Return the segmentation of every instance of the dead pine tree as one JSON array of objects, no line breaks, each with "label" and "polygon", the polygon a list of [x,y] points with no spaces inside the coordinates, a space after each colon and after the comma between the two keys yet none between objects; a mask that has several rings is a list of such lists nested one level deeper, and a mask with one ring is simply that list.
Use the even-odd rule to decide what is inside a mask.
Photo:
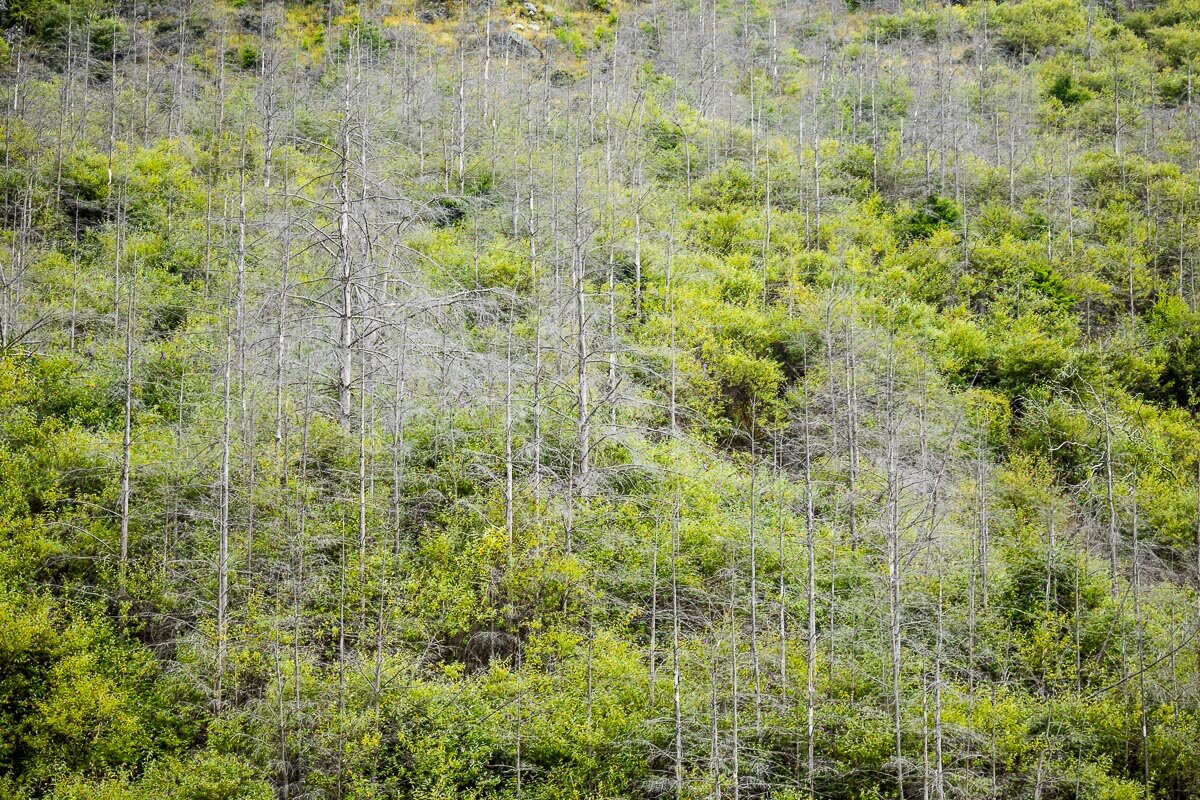
[{"label": "dead pine tree", "polygon": [[355,342],[354,309],[354,268],[350,238],[352,203],[350,192],[353,123],[352,102],[355,92],[354,72],[352,59],[357,43],[357,32],[351,29],[343,65],[341,114],[339,122],[338,145],[335,157],[337,162],[337,193],[336,276],[337,294],[336,309],[337,327],[335,344],[336,360],[338,420],[344,430],[349,431],[351,423],[352,403],[353,354]]},{"label": "dead pine tree", "polygon": [[900,531],[899,421],[897,411],[896,375],[894,330],[890,324],[886,349],[885,380],[884,390],[886,483],[886,534],[888,602],[892,706],[895,766],[898,798],[904,799],[903,710],[902,701],[902,612],[901,601],[902,563]]},{"label": "dead pine tree", "polygon": [[[130,274],[127,279],[123,366],[122,441],[119,500],[119,591],[123,594],[125,590],[128,570],[130,543],[130,515],[132,456],[132,435],[134,398],[135,320],[135,308],[137,289],[137,261],[135,255],[131,260]],[[123,231],[125,219],[124,210],[124,192],[122,188],[122,198],[118,203],[117,229],[114,237],[115,263],[119,275],[120,267],[120,251],[127,245],[127,238]]]},{"label": "dead pine tree", "polygon": [[680,502],[680,491],[676,477],[671,518],[671,590],[672,624],[671,652],[672,666],[672,681],[674,773],[675,800],[681,800],[684,791],[683,772],[683,758],[682,677],[680,643],[681,633],[678,564],[680,552],[679,532]]}]

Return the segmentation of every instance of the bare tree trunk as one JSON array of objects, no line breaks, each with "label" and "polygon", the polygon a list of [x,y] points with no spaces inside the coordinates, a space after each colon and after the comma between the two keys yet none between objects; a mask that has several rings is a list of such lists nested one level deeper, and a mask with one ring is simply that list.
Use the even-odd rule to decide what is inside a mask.
[{"label": "bare tree trunk", "polygon": [[750,547],[749,597],[750,603],[750,635],[749,644],[755,708],[755,732],[760,734],[762,725],[762,699],[758,649],[757,544],[758,488],[757,484],[758,466],[755,444],[756,424],[752,422],[751,440],[749,541]]},{"label": "bare tree trunk", "polygon": [[850,307],[847,317],[845,364],[848,476],[847,509],[851,547],[857,547],[859,543],[858,518],[858,476],[859,470],[858,427],[857,355],[856,326],[856,284],[852,273],[849,291]]},{"label": "bare tree trunk", "polygon": [[981,602],[985,609],[988,605],[988,575],[990,543],[989,530],[990,526],[987,483],[985,429],[982,422],[977,434],[976,455],[976,477],[977,547],[978,570]]},{"label": "bare tree trunk", "polygon": [[1119,570],[1117,518],[1115,503],[1115,485],[1113,467],[1112,428],[1109,417],[1107,396],[1101,402],[1103,417],[1105,494],[1108,514],[1107,524],[1109,555],[1109,567],[1111,592],[1114,598],[1119,595],[1118,576]]},{"label": "bare tree trunk", "polygon": [[678,582],[679,530],[680,496],[678,484],[676,484],[672,511],[671,530],[672,542],[671,559],[672,623],[672,678],[674,729],[674,779],[676,800],[683,798],[683,761],[682,718],[680,644],[680,616]]},{"label": "bare tree trunk", "polygon": [[230,519],[230,460],[231,452],[232,396],[234,332],[227,323],[224,363],[221,446],[219,486],[219,520],[217,566],[217,624],[216,707],[217,713],[221,712],[223,699],[222,695],[227,651],[228,619],[228,574]]},{"label": "bare tree trunk", "polygon": [[893,728],[896,764],[897,794],[900,800],[904,799],[904,761],[902,745],[902,727],[901,682],[902,676],[901,649],[902,615],[900,602],[902,561],[900,552],[898,448],[895,385],[894,333],[889,331],[886,371],[885,404],[887,483],[887,521],[888,595],[891,653],[891,681],[893,713]]},{"label": "bare tree trunk", "polygon": [[349,430],[351,421],[352,359],[354,341],[353,270],[349,241],[350,229],[350,168],[351,138],[351,105],[353,72],[350,59],[357,39],[356,33],[351,33],[344,68],[343,104],[338,159],[339,202],[338,215],[338,291],[339,297],[337,343],[337,386],[339,422],[344,430]]},{"label": "bare tree trunk", "polygon": [[513,386],[512,321],[510,317],[506,333],[506,343],[504,431],[505,465],[504,506],[506,538],[510,565],[514,555],[514,465],[513,442]]},{"label": "bare tree trunk", "polygon": [[[119,586],[122,593],[125,589],[129,557],[130,489],[130,477],[132,461],[133,364],[134,360],[134,319],[137,284],[137,262],[132,260],[129,280],[125,326],[125,351],[124,355],[122,456],[120,482],[120,499]],[[117,236],[115,247],[122,247],[121,237]]]},{"label": "bare tree trunk", "polygon": [[591,443],[588,380],[588,361],[586,293],[586,267],[581,216],[582,192],[581,152],[579,146],[579,134],[576,130],[574,143],[575,151],[574,157],[575,169],[573,215],[572,266],[574,289],[577,377],[577,471],[581,478],[586,476],[589,468]]},{"label": "bare tree trunk", "polygon": [[807,387],[805,387],[803,412],[804,432],[803,473],[805,504],[806,586],[807,592],[806,671],[806,791],[810,800],[815,797],[815,725],[816,691],[815,687],[817,643],[816,610],[817,590],[816,586],[815,537],[816,522],[814,500],[814,486],[812,470],[813,451],[811,437],[810,405]]},{"label": "bare tree trunk", "polygon": [[649,706],[652,711],[656,704],[657,662],[657,651],[658,647],[657,638],[658,585],[659,581],[658,572],[659,550],[658,542],[659,534],[659,525],[656,519],[651,544],[651,610],[650,619],[649,662],[649,677],[648,694]]}]

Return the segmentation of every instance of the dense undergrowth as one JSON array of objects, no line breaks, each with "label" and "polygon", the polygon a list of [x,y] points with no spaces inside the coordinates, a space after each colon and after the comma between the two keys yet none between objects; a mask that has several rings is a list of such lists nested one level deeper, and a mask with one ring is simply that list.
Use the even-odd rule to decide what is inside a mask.
[{"label": "dense undergrowth", "polygon": [[0,794],[17,798],[418,798],[457,797],[1186,798],[1200,795],[1200,640],[1196,639],[1200,485],[1197,121],[1191,75],[1200,58],[1200,3],[1184,0],[1125,7],[1061,0],[1002,3],[808,3],[340,4],[12,0],[5,7],[0,354]]}]

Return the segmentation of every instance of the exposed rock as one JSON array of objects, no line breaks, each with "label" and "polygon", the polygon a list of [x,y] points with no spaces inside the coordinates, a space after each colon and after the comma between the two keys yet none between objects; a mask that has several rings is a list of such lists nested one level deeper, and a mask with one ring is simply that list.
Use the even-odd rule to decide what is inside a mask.
[{"label": "exposed rock", "polygon": [[419,22],[427,24],[440,20],[445,19],[449,16],[449,10],[448,5],[444,2],[424,2],[418,7],[415,13],[416,18]]},{"label": "exposed rock", "polygon": [[509,32],[503,45],[508,48],[510,53],[518,57],[541,58],[544,54],[537,46],[513,30]]}]

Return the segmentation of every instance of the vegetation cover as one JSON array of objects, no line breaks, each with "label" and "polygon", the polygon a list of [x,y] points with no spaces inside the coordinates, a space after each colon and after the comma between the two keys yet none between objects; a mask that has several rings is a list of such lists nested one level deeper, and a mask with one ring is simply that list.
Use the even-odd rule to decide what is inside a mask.
[{"label": "vegetation cover", "polygon": [[215,800],[419,798],[985,798],[1175,800],[1200,796],[1200,161],[1193,75],[1200,63],[1200,2],[846,0],[465,1],[11,0],[0,9],[3,154],[0,201],[0,796],[23,800]]}]

